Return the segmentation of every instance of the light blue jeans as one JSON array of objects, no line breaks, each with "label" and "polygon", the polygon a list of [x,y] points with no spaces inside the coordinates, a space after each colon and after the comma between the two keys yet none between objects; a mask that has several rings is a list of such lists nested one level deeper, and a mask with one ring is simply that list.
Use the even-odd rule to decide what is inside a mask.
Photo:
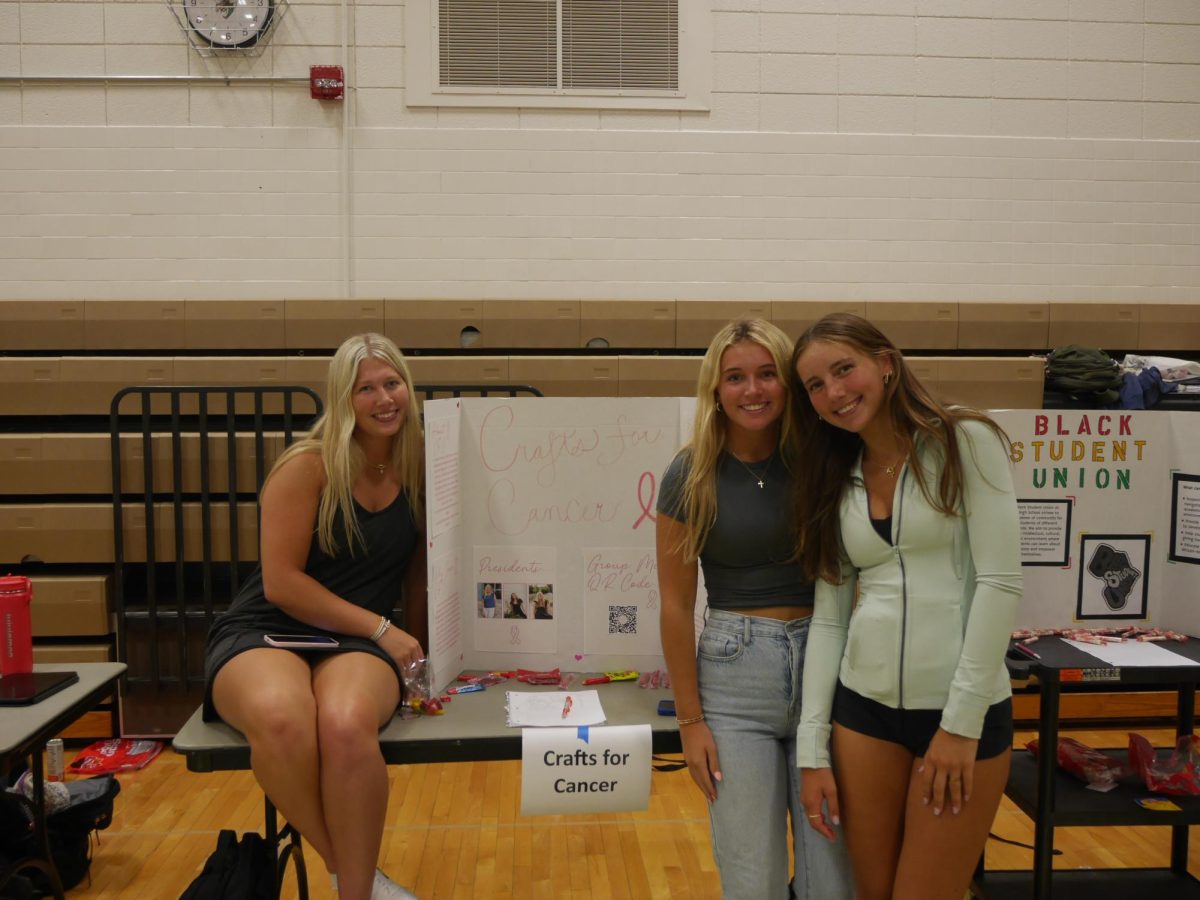
[{"label": "light blue jeans", "polygon": [[796,863],[791,895],[802,900],[852,900],[852,877],[843,836],[832,844],[809,827],[800,800],[800,771],[796,766],[796,728],[800,717],[801,681],[809,622],[807,618],[785,622],[710,609],[698,646],[698,678],[702,707],[717,747],[723,780],[717,786],[717,799],[710,807],[713,846],[725,900],[786,900],[789,896],[788,859],[788,813]]}]

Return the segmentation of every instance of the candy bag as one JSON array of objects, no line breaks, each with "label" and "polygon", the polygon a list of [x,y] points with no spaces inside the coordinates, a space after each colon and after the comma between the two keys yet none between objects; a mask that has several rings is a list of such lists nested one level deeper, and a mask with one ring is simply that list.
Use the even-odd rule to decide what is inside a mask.
[{"label": "candy bag", "polygon": [[78,753],[74,760],[69,764],[68,769],[71,773],[93,775],[141,769],[154,759],[162,751],[163,743],[155,740],[138,740],[117,738],[97,741]]},{"label": "candy bag", "polygon": [[1139,734],[1130,733],[1128,750],[1131,769],[1143,779],[1148,789],[1156,793],[1180,796],[1191,796],[1200,795],[1200,773],[1197,768],[1200,758],[1200,738],[1193,734],[1180,736],[1174,749],[1165,760],[1160,761],[1155,750],[1147,738]]},{"label": "candy bag", "polygon": [[415,713],[429,715],[440,715],[444,713],[442,702],[432,691],[430,668],[426,659],[422,658],[412,663],[409,663],[401,667],[404,691],[404,698],[402,703]]},{"label": "candy bag", "polygon": [[[1057,763],[1060,768],[1099,790],[1108,790],[1115,786],[1117,782],[1125,773],[1125,767],[1117,760],[1072,738],[1060,737],[1058,741]],[[1026,747],[1036,757],[1039,751],[1038,740],[1034,739],[1026,743]]]}]

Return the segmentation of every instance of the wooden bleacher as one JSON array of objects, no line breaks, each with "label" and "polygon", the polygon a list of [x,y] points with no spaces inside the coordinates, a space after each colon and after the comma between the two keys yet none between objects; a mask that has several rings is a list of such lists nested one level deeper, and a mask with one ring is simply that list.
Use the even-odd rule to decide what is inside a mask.
[{"label": "wooden bleacher", "polygon": [[[417,383],[530,384],[548,396],[676,396],[692,394],[702,352],[714,332],[731,318],[757,316],[773,321],[793,338],[824,313],[849,310],[869,317],[900,345],[919,374],[942,399],[993,408],[1042,407],[1044,353],[1069,342],[1099,346],[1117,357],[1129,352],[1197,358],[1200,354],[1200,304],[1034,301],[419,300],[0,300],[0,565],[35,577],[35,630],[38,660],[109,659],[115,650],[109,594],[114,544],[107,414],[114,393],[130,385],[302,385],[322,393],[329,354],[346,336],[368,330],[385,333],[407,352]],[[254,504],[247,504],[238,543],[254,552]],[[103,736],[111,720],[101,715],[84,720],[75,734]],[[123,483],[140,492],[137,448],[130,448]],[[127,533],[145,529],[144,512],[132,503],[123,516]]]}]

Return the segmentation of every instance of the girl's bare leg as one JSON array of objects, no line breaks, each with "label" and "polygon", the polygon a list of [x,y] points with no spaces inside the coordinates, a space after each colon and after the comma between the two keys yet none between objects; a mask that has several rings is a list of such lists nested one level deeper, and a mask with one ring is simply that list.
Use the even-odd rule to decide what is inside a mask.
[{"label": "girl's bare leg", "polygon": [[366,653],[345,653],[329,656],[314,667],[313,682],[317,711],[317,728],[321,765],[321,790],[324,812],[337,863],[339,893],[344,900],[369,897],[381,846],[388,799],[388,777],[379,742],[379,729],[390,720],[400,700],[399,685],[393,669],[385,661]]},{"label": "girl's bare leg", "polygon": [[834,723],[831,744],[843,829],[851,859],[858,900],[891,900],[904,836],[905,809],[914,756],[901,745],[871,737]]},{"label": "girl's bare leg", "polygon": [[258,783],[283,816],[322,857],[330,871],[338,870],[326,823],[320,785],[320,765],[317,732],[317,710],[312,684],[312,671],[308,663],[297,654],[285,650],[264,648],[246,651],[234,657],[219,670],[213,685],[213,703],[223,719],[245,735],[251,747],[252,770]]}]

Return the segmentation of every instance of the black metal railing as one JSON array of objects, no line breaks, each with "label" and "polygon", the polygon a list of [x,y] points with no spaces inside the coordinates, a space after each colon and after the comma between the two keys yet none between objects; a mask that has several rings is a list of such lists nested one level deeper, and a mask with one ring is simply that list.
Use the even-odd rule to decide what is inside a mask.
[{"label": "black metal railing", "polygon": [[[204,645],[214,616],[226,607],[257,562],[257,533],[259,491],[277,455],[310,427],[323,410],[319,395],[303,386],[138,386],[118,391],[110,406],[114,559],[113,587],[118,658],[128,666],[121,702],[121,732],[126,735],[173,735],[199,703],[204,690]],[[413,389],[425,398],[476,396],[543,396],[528,385],[469,384],[418,384]]]}]

